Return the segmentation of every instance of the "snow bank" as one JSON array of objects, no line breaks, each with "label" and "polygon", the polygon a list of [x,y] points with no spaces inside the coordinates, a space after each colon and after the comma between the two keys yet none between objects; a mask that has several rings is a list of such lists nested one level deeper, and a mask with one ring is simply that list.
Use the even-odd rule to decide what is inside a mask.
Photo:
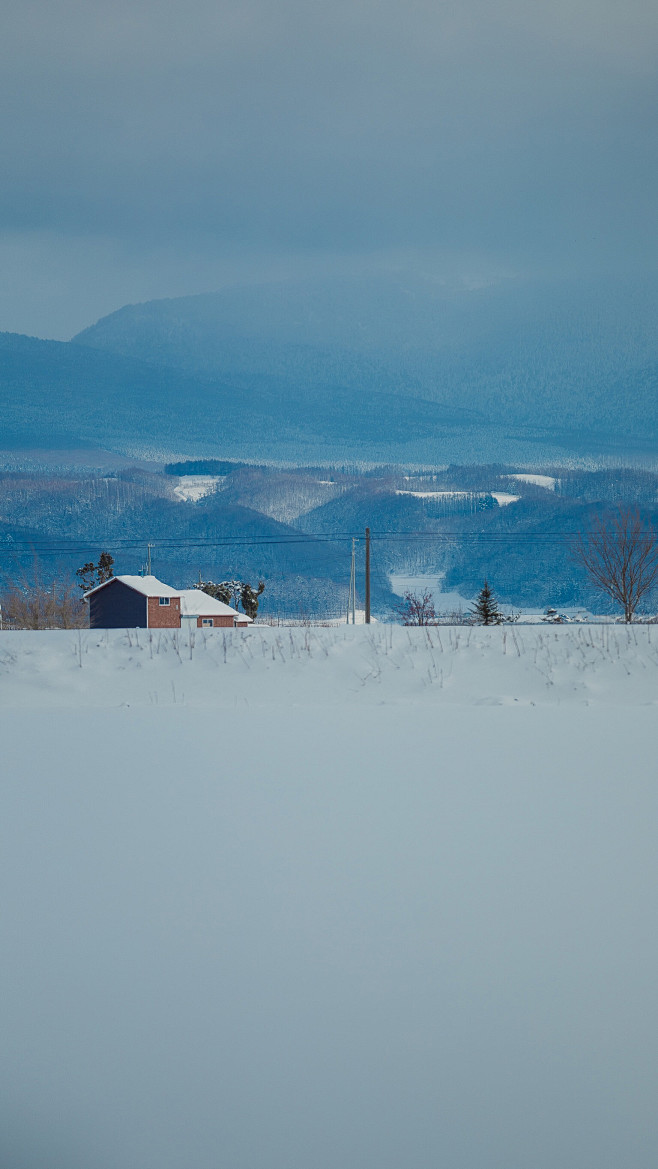
[{"label": "snow bank", "polygon": [[249,630],[4,632],[0,636],[0,702],[4,707],[189,705],[207,708],[378,705],[412,706],[428,710],[444,704],[658,704],[658,629],[648,626],[518,627],[470,628],[448,627],[423,629],[388,626],[341,626],[333,628],[272,628],[258,625]]}]

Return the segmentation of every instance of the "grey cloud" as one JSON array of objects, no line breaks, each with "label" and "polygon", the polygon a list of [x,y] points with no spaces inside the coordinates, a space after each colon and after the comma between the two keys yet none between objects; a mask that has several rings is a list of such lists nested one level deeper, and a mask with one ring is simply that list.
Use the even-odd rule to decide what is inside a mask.
[{"label": "grey cloud", "polygon": [[144,249],[273,251],[279,254],[340,251],[356,255],[395,247],[496,255],[517,267],[580,263],[585,268],[654,263],[652,194],[656,179],[653,53],[657,16],[637,1],[623,8],[603,0],[531,8],[516,2],[447,4],[266,2],[224,3],[49,4],[36,0],[7,16],[0,57],[6,179],[0,205],[0,230],[16,233],[51,232]]}]

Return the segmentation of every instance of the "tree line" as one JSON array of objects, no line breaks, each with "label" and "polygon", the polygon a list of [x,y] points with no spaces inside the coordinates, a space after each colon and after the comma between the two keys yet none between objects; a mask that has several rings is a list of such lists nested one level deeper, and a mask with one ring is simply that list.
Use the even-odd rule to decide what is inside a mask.
[{"label": "tree line", "polygon": [[[635,507],[619,507],[614,511],[594,518],[588,531],[578,536],[569,545],[570,556],[584,569],[594,588],[622,610],[624,622],[633,622],[642,604],[658,585],[658,539],[654,530]],[[74,587],[60,582],[44,583],[36,562],[33,579],[9,587],[0,600],[0,624],[5,627],[30,629],[79,628],[87,624],[87,608]],[[466,614],[437,615],[431,594],[406,592],[395,612],[404,625],[421,626],[457,621],[487,626],[517,620],[519,615],[504,615],[486,578],[476,598]],[[256,618],[265,583],[262,579],[254,589],[249,582],[235,579],[219,582],[198,580],[194,586],[236,609],[240,606],[249,617]],[[102,552],[97,563],[90,561],[77,570],[78,590],[84,593],[113,577],[115,561],[110,553]],[[560,620],[555,610],[547,610],[547,620]]]},{"label": "tree line", "polygon": [[[636,507],[619,507],[614,511],[594,518],[588,532],[577,536],[569,548],[572,559],[583,568],[595,589],[621,609],[625,623],[633,622],[641,604],[654,590],[658,582],[658,540],[652,525],[646,522]],[[502,613],[486,578],[480,591],[469,611],[459,618],[469,624],[486,625],[501,624],[518,618]],[[406,592],[398,611],[404,625],[434,625],[441,622],[430,593],[418,594]],[[560,620],[555,610],[549,609],[546,616],[550,620]]]}]

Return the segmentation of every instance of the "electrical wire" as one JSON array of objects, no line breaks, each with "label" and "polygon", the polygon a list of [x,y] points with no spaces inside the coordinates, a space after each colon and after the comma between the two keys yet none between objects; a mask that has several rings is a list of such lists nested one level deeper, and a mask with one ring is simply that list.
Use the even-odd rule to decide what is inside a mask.
[{"label": "electrical wire", "polygon": [[[363,532],[322,534],[304,534],[272,537],[254,536],[241,536],[150,539],[150,543],[162,550],[229,546],[227,545],[252,546],[331,544],[338,542],[363,539]],[[579,537],[583,533],[575,532],[479,532],[371,532],[371,541],[417,541],[421,542],[442,541],[453,543],[480,542],[506,543],[524,541],[533,541],[541,543],[562,543]],[[15,538],[10,536],[0,540],[0,550],[12,551],[33,550],[55,553],[62,553],[109,546],[119,551],[146,546],[146,537],[133,538],[106,536],[83,540],[78,537],[68,540],[64,537],[56,541],[49,537]]]}]

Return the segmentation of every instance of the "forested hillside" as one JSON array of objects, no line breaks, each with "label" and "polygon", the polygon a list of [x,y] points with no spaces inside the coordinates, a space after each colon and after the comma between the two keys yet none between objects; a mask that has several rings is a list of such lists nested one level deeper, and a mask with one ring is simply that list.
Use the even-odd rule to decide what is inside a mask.
[{"label": "forested hillside", "polygon": [[478,421],[463,410],[421,400],[408,401],[402,394],[356,393],[340,384],[329,390],[297,384],[290,385],[269,374],[248,382],[232,373],[208,381],[177,370],[70,343],[44,341],[12,334],[0,334],[0,416],[2,420],[0,447],[73,446],[87,444],[145,456],[197,453],[275,457],[332,451],[335,458],[343,456],[368,458],[397,450],[422,449],[431,453],[445,440],[457,445]]},{"label": "forested hillside", "polygon": [[575,535],[586,530],[594,517],[621,502],[640,506],[646,519],[658,522],[658,474],[626,469],[591,473],[555,467],[538,476],[500,465],[452,467],[425,473],[384,466],[364,472],[317,467],[275,468],[218,463],[224,474],[199,476],[199,460],[193,460],[176,475],[134,468],[112,473],[10,471],[0,472],[0,588],[17,583],[28,590],[37,575],[44,581],[74,582],[76,569],[105,550],[114,556],[117,573],[137,573],[143,569],[150,542],[155,575],[178,587],[188,587],[196,580],[266,580],[260,611],[265,616],[334,617],[345,614],[353,537],[357,540],[357,596],[363,602],[363,538],[366,526],[372,533],[372,610],[386,621],[395,614],[394,578],[422,577],[440,591],[460,593],[466,606],[487,577],[501,602],[517,608],[584,606],[598,612],[613,611],[592,589],[570,551]]},{"label": "forested hillside", "polygon": [[[357,412],[361,394],[369,410],[370,392],[438,402],[450,413],[447,420],[485,430],[503,424],[518,436],[576,442],[658,442],[656,282],[629,279],[538,283],[510,280],[477,288],[454,287],[420,278],[388,275],[376,278],[239,287],[215,294],[127,306],[82,332],[75,340],[82,345],[162,365],[202,378],[230,377],[257,397],[264,378],[282,404],[302,401],[301,426],[350,439],[350,427],[366,422]],[[336,402],[344,427],[326,411],[326,397]],[[409,437],[414,437],[414,407],[409,406]],[[396,419],[391,419],[391,440],[399,441]]]}]

